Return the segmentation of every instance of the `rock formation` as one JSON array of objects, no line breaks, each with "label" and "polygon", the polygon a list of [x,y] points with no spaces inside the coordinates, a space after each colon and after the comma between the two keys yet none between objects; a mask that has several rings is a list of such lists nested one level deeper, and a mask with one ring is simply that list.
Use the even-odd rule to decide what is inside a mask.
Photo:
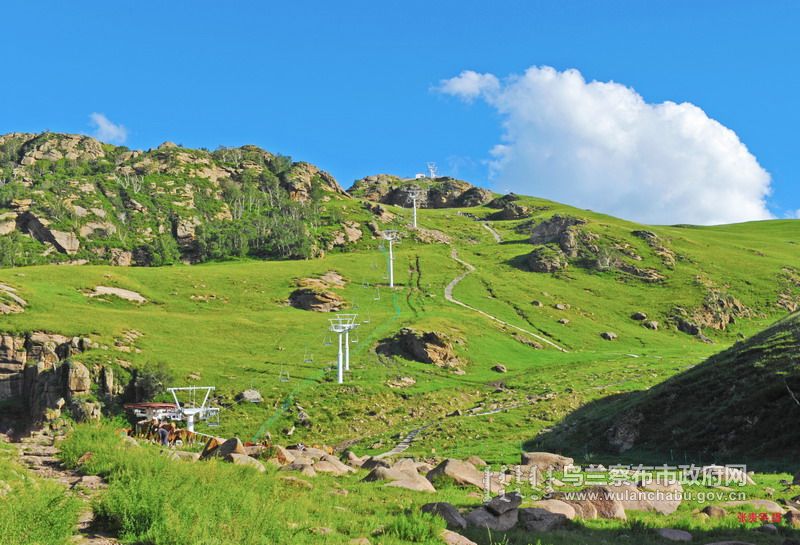
[{"label": "rock formation", "polygon": [[419,332],[409,328],[403,328],[395,336],[381,340],[376,347],[376,352],[383,355],[392,356],[399,356],[419,362],[432,364],[442,368],[458,367],[461,363],[455,353],[451,339],[440,333],[430,331],[424,332]]}]

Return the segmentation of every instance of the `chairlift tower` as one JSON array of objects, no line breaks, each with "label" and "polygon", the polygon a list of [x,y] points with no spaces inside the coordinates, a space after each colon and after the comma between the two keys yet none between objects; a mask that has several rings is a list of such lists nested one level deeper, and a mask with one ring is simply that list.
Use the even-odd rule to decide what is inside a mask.
[{"label": "chairlift tower", "polygon": [[330,331],[337,334],[338,338],[337,373],[338,384],[342,384],[344,380],[344,371],[349,369],[349,349],[350,339],[349,337],[350,331],[361,325],[356,322],[357,314],[338,314],[333,318],[329,318],[330,326]]},{"label": "chairlift tower", "polygon": [[393,249],[393,244],[399,240],[399,232],[395,230],[385,230],[382,234],[383,238],[388,241],[388,245],[389,249],[388,256],[389,282],[390,289],[394,287],[394,283],[393,264],[394,260]]},{"label": "chairlift tower", "polygon": [[[203,420],[208,421],[210,425],[219,424],[219,407],[210,407],[208,404],[211,392],[215,390],[215,387],[207,386],[191,386],[189,387],[175,387],[167,388],[167,390],[172,396],[175,402],[176,410],[175,420],[186,420],[186,429],[193,433],[196,420]],[[178,396],[179,392],[185,392],[189,394],[191,399],[187,402],[181,403]],[[199,393],[202,397],[202,401],[198,404],[195,397]]]},{"label": "chairlift tower", "polygon": [[420,198],[423,192],[421,188],[416,186],[413,186],[408,189],[408,194],[407,201],[410,201],[412,203],[413,213],[412,219],[413,217],[412,225],[415,230],[417,227],[417,202]]}]

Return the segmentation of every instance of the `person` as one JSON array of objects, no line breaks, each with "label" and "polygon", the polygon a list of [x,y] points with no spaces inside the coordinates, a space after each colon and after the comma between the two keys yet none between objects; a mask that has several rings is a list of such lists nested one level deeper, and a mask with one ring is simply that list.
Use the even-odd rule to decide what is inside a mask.
[{"label": "person", "polygon": [[162,446],[169,446],[169,432],[166,427],[166,423],[162,423],[158,428],[158,435]]}]

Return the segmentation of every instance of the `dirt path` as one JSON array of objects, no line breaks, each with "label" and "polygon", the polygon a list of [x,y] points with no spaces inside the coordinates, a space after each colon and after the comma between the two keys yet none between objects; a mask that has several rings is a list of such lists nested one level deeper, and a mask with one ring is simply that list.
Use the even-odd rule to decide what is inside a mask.
[{"label": "dirt path", "polygon": [[30,436],[20,439],[17,443],[20,462],[33,473],[42,478],[58,482],[68,488],[69,492],[84,503],[84,507],[79,518],[73,539],[74,545],[119,545],[118,541],[112,537],[97,531],[94,527],[94,514],[91,507],[91,500],[98,492],[106,487],[106,483],[98,476],[84,476],[77,472],[64,467],[58,457],[59,450],[55,442],[55,437],[41,432],[33,432]]},{"label": "dirt path", "polygon": [[500,234],[487,222],[482,222],[483,227],[489,231],[493,236],[495,240],[498,244],[502,242],[502,238]]},{"label": "dirt path", "polygon": [[456,250],[453,246],[451,249],[451,258],[463,266],[466,270],[451,281],[445,288],[444,293],[445,299],[453,303],[478,313],[491,320],[524,333],[563,352],[569,352],[567,350],[556,343],[542,336],[507,322],[479,309],[466,304],[456,299],[453,295],[453,289],[467,276],[476,270],[474,266],[460,259]]}]

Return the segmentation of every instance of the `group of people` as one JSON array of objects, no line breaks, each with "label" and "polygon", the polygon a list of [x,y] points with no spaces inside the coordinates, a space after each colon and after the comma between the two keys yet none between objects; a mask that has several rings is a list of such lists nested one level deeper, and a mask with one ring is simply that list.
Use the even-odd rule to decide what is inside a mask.
[{"label": "group of people", "polygon": [[193,443],[195,438],[195,434],[188,430],[177,427],[174,423],[167,420],[162,420],[155,417],[149,419],[142,419],[136,423],[135,435],[156,442],[167,447]]}]

